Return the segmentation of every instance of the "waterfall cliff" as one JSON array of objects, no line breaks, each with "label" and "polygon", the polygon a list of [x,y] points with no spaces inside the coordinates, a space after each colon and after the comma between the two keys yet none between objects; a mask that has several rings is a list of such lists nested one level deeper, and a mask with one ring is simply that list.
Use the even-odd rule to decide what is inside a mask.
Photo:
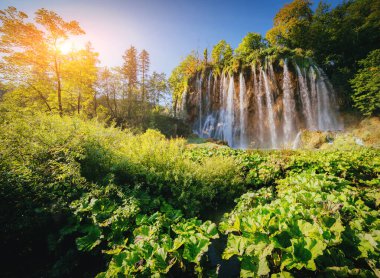
[{"label": "waterfall cliff", "polygon": [[304,129],[313,130],[338,130],[342,128],[339,120],[338,109],[334,90],[323,70],[313,63],[298,64],[294,61],[285,59],[273,64],[267,60],[262,65],[258,64],[248,68],[244,68],[237,73],[223,73],[219,75],[214,74],[211,68],[199,73],[189,82],[188,91],[183,99],[182,112],[188,122],[193,125],[193,131],[203,138],[213,138],[226,141],[231,147],[240,148],[291,148],[300,130]]}]

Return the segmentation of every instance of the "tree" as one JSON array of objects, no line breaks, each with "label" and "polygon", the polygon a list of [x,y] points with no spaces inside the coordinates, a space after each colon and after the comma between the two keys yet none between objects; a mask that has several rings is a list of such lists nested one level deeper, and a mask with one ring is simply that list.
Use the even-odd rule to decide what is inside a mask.
[{"label": "tree", "polygon": [[208,63],[208,50],[209,49],[205,48],[203,53],[204,59],[203,57],[204,63],[206,66]]},{"label": "tree", "polygon": [[193,52],[185,57],[176,68],[174,68],[169,79],[169,84],[172,94],[174,112],[177,108],[178,101],[182,96],[183,92],[186,90],[187,86],[188,79],[194,75],[201,67],[201,63],[197,53]]},{"label": "tree", "polygon": [[309,44],[309,40],[308,35],[309,30],[312,19],[311,0],[295,0],[289,4],[286,4],[276,15],[274,19],[274,27],[267,32],[266,38],[271,45],[279,45],[286,46],[292,48],[302,48],[306,49]]},{"label": "tree", "polygon": [[111,102],[112,82],[112,73],[108,67],[105,67],[100,70],[98,74],[97,85],[97,91],[99,95],[100,99],[103,95],[104,96],[106,101],[106,105],[105,105],[108,109],[110,113],[113,118],[116,118],[117,112],[116,114],[117,109],[116,98],[114,98],[115,102]]},{"label": "tree", "polygon": [[213,63],[216,68],[217,72],[220,73],[222,69],[228,65],[232,59],[233,57],[233,51],[232,47],[228,44],[227,44],[225,40],[221,40],[214,46],[211,54]]},{"label": "tree", "polygon": [[37,101],[46,106],[47,110],[51,111],[56,108],[51,96],[55,93],[57,101],[57,109],[60,115],[63,114],[62,91],[62,64],[66,58],[59,49],[60,44],[67,40],[70,36],[84,34],[77,21],[64,21],[60,16],[53,12],[42,9],[36,11],[35,23],[27,21],[29,16],[13,7],[8,7],[7,9],[0,11],[0,19],[1,23],[0,30],[0,48],[1,58],[0,67],[2,78],[12,87],[17,91],[31,92],[23,97],[34,103]]},{"label": "tree", "polygon": [[124,118],[125,111],[121,107],[122,102],[127,100],[123,100],[124,88],[124,77],[121,68],[116,67],[111,69],[106,67],[101,69],[98,75],[97,89],[99,96],[99,103],[103,104],[103,106],[107,108],[110,115],[113,120],[116,120],[117,123],[121,124]]},{"label": "tree", "polygon": [[[65,77],[66,82],[62,88],[66,91],[66,102],[74,108],[74,103],[76,103],[76,110],[78,114],[83,110],[87,110],[87,113],[95,116],[97,112],[97,99],[95,85],[98,75],[98,70],[97,66],[98,60],[98,53],[94,52],[91,43],[87,43],[85,49],[70,53],[66,63],[63,64],[63,77]],[[93,111],[91,108],[92,105]]]},{"label": "tree", "polygon": [[[124,62],[122,68],[123,75],[127,82],[127,102],[124,101],[126,105],[127,117],[130,118],[132,113],[133,103],[136,99],[136,95],[138,79],[138,60],[136,47],[132,46],[124,52],[123,58]],[[123,95],[123,100],[125,100],[124,97]]]},{"label": "tree", "polygon": [[368,57],[358,62],[361,67],[353,79],[349,80],[354,91],[352,97],[355,107],[359,109],[364,115],[370,116],[375,114],[379,114],[380,110],[380,48],[369,53]]},{"label": "tree", "polygon": [[136,89],[138,80],[138,68],[137,51],[135,47],[131,46],[130,48],[126,50],[124,55],[123,56],[124,63],[123,64],[122,69],[124,76],[126,79],[128,83],[128,99],[131,100],[133,94]]},{"label": "tree", "polygon": [[54,66],[53,70],[55,74],[56,78],[56,86],[58,103],[58,107],[60,115],[64,114],[63,113],[62,100],[62,87],[60,63],[61,55],[59,47],[59,43],[61,43],[68,39],[69,35],[80,35],[85,33],[80,27],[78,21],[73,21],[67,22],[62,19],[59,15],[54,12],[43,9],[39,9],[36,13],[36,22],[42,26],[44,30],[44,40],[48,47],[48,54],[51,58],[48,60],[53,60]]},{"label": "tree", "polygon": [[139,70],[141,74],[141,82],[142,98],[142,102],[145,102],[146,94],[146,84],[147,74],[149,70],[150,63],[149,54],[144,48],[139,55]]},{"label": "tree", "polygon": [[148,81],[148,83],[149,101],[156,106],[160,104],[160,100],[161,101],[165,98],[168,93],[168,81],[167,81],[165,73],[161,73],[153,72]]},{"label": "tree", "polygon": [[353,100],[352,95],[352,89],[349,80],[353,79],[358,70],[359,65],[359,61],[365,59],[370,52],[380,48],[380,2],[371,0],[356,0],[354,1],[346,1],[330,10],[329,6],[321,3],[314,14],[312,23],[310,27],[309,48],[313,51],[316,62],[323,67],[333,83],[335,88],[345,98],[348,108],[351,103],[348,101]]},{"label": "tree", "polygon": [[249,63],[250,62],[250,57],[253,52],[265,46],[262,40],[262,36],[260,34],[256,33],[248,33],[242,40],[242,41],[235,50],[236,55],[245,62]]}]

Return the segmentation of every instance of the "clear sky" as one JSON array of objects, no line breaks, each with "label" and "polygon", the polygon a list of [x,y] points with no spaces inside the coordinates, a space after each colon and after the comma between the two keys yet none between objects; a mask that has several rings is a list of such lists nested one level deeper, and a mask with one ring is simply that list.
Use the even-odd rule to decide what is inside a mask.
[{"label": "clear sky", "polygon": [[[290,0],[237,0],[233,1],[217,0],[0,0],[0,10],[12,5],[33,17],[33,12],[42,7],[56,12],[66,20],[77,20],[86,33],[81,41],[91,41],[95,49],[100,55],[101,65],[117,66],[122,64],[121,57],[126,49],[133,45],[140,51],[144,48],[150,53],[151,63],[151,69],[169,74],[174,67],[192,50],[199,50],[202,54],[205,47],[210,48],[223,38],[235,48],[247,32],[257,32],[265,35],[266,31],[272,27],[274,16],[283,5],[292,1]],[[327,0],[333,7],[342,2],[342,0]],[[319,1],[314,1],[314,8]]]}]

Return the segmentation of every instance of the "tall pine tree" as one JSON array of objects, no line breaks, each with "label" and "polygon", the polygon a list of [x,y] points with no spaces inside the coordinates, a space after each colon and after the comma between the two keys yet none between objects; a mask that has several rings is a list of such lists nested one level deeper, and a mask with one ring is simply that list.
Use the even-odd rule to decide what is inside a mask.
[{"label": "tall pine tree", "polygon": [[128,83],[128,98],[131,102],[133,94],[135,91],[137,86],[138,80],[138,66],[137,51],[135,47],[131,46],[130,48],[126,50],[124,55],[123,56],[124,64],[123,62],[122,71],[124,76]]},{"label": "tall pine tree", "polygon": [[135,93],[137,88],[138,78],[138,62],[137,51],[135,47],[131,46],[130,48],[126,50],[124,55],[123,56],[124,64],[123,62],[122,71],[123,75],[127,82],[127,96],[128,100],[127,105],[127,117],[130,118],[132,113],[132,106],[136,99],[136,94]]},{"label": "tall pine tree", "polygon": [[149,54],[144,48],[139,55],[139,70],[141,74],[141,88],[142,98],[142,102],[145,103],[146,99],[146,85],[147,75],[149,70],[150,62]]}]

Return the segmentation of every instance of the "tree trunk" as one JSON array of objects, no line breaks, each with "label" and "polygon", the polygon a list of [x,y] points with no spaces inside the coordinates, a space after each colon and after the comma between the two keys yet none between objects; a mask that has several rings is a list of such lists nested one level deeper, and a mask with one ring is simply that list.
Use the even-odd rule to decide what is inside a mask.
[{"label": "tree trunk", "polygon": [[175,98],[174,107],[174,117],[176,117],[177,107],[177,97]]},{"label": "tree trunk", "polygon": [[79,90],[78,98],[77,111],[78,114],[80,114],[81,100],[81,94]]},{"label": "tree trunk", "polygon": [[142,74],[142,102],[145,103],[145,70],[143,65]]},{"label": "tree trunk", "polygon": [[61,91],[61,82],[59,70],[59,67],[57,59],[57,55],[55,55],[54,60],[55,66],[55,70],[57,81],[57,89],[58,107],[60,116],[63,116],[62,100]]},{"label": "tree trunk", "polygon": [[97,105],[98,107],[97,102],[97,93],[95,89],[94,91],[94,116],[97,117]]}]

